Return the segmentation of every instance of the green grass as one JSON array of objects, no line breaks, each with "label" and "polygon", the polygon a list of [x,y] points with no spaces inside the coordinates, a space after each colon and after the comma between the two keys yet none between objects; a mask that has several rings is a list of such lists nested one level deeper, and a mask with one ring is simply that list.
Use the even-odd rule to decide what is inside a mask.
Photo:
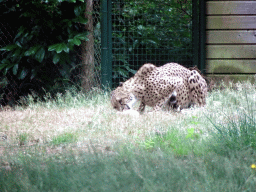
[{"label": "green grass", "polygon": [[256,191],[256,170],[251,168],[251,164],[256,164],[256,121],[255,110],[256,102],[255,97],[256,93],[255,85],[246,82],[236,84],[236,90],[227,86],[223,90],[217,89],[210,93],[207,99],[207,105],[204,109],[196,108],[179,112],[168,112],[148,113],[149,109],[142,115],[138,117],[127,114],[118,113],[112,109],[109,100],[109,93],[94,89],[91,93],[79,93],[72,89],[54,99],[48,94],[44,101],[36,100],[34,95],[23,99],[20,106],[14,111],[3,111],[0,117],[1,134],[7,136],[8,140],[0,140],[0,191],[155,191],[233,191]]},{"label": "green grass", "polygon": [[178,132],[178,130],[171,130],[165,133],[163,133],[159,132],[142,142],[142,146],[146,148],[147,150],[151,151],[159,149],[159,148],[164,151],[168,153],[172,153],[176,155],[182,156],[187,155],[191,153],[198,155],[205,153],[206,149],[208,148],[203,147],[202,142],[200,139],[200,133],[195,133],[195,128],[191,128],[187,130],[187,133],[188,134],[184,135]]},{"label": "green grass", "polygon": [[256,159],[255,153],[251,150],[241,152],[230,153],[229,157],[211,153],[206,156],[199,157],[191,156],[177,157],[170,154],[158,151],[148,153],[144,151],[127,149],[122,155],[104,156],[104,154],[85,154],[78,156],[71,153],[67,154],[63,154],[61,160],[55,158],[39,159],[35,156],[31,157],[29,154],[18,157],[19,161],[13,162],[12,166],[12,171],[9,172],[1,171],[0,184],[0,191],[84,191],[251,191],[255,190],[256,184],[250,177],[252,174],[248,164]]},{"label": "green grass", "polygon": [[78,138],[77,134],[73,133],[64,133],[60,135],[58,135],[54,137],[53,138],[51,142],[51,144],[56,145],[58,145],[68,143],[76,142],[78,139]]},{"label": "green grass", "polygon": [[242,112],[240,113],[237,120],[230,120],[228,124],[224,126],[220,125],[214,125],[217,132],[213,134],[216,140],[214,146],[212,147],[216,152],[220,152],[223,153],[226,151],[231,150],[235,151],[240,150],[246,150],[250,148],[256,150],[256,121],[254,114],[246,114]]},{"label": "green grass", "polygon": [[27,142],[29,138],[29,134],[27,133],[21,133],[18,135],[18,139],[19,145],[25,145]]}]

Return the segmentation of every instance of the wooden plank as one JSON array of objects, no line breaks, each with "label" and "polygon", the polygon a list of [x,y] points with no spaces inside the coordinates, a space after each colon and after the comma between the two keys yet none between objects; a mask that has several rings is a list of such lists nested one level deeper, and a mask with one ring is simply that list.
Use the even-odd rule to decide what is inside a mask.
[{"label": "wooden plank", "polygon": [[206,19],[206,29],[256,29],[256,16],[207,16]]},{"label": "wooden plank", "polygon": [[206,31],[206,43],[210,44],[213,43],[236,43],[234,44],[256,43],[256,30],[249,30],[247,31]]},{"label": "wooden plank", "polygon": [[221,58],[219,59],[226,58],[244,58],[255,59],[256,57],[256,45],[207,45],[206,48],[206,57],[207,59],[212,58],[216,59]]},{"label": "wooden plank", "polygon": [[248,15],[256,15],[256,2],[254,1],[219,1],[217,2],[207,2],[206,5],[206,14],[209,15],[214,15],[229,14],[233,15],[237,14]]},{"label": "wooden plank", "polygon": [[256,73],[256,60],[206,60],[206,72],[209,73]]}]

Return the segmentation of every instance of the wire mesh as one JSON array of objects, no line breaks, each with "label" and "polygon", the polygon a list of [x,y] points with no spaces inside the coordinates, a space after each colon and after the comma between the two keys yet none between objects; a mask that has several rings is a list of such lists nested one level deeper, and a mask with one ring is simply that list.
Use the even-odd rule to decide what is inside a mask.
[{"label": "wire mesh", "polygon": [[[88,91],[89,90],[93,87],[100,87],[101,85],[101,30],[100,25],[101,7],[100,0],[88,0],[84,2],[87,3],[86,7],[92,6],[91,10],[87,9],[85,15],[89,16],[88,19],[88,23],[86,26],[87,31],[88,29],[89,35],[87,36],[89,40],[85,42],[84,43],[84,44],[80,46],[82,47],[82,51],[79,55],[80,59],[80,63],[79,64],[81,67],[78,76],[81,82],[81,85],[83,89]],[[86,58],[89,56],[91,58]]]},{"label": "wire mesh", "polygon": [[[170,62],[177,62],[187,67],[192,66],[192,7],[191,0],[182,1],[160,0],[112,0],[112,15],[112,19],[108,21],[112,24],[112,77],[114,87],[120,82],[129,78],[145,63],[152,63],[158,66]],[[87,0],[93,3],[92,13],[87,13],[92,15],[92,26],[89,32],[93,35],[90,48],[86,47],[86,43],[77,49],[77,56],[76,63],[72,64],[76,66],[69,70],[74,71],[69,80],[78,84],[87,78],[91,87],[99,87],[101,84],[101,65],[102,61],[101,54],[101,0]],[[0,21],[0,48],[8,45],[12,43],[19,27],[17,23],[13,24],[9,26],[8,23],[14,23]],[[90,52],[91,60],[93,69],[88,70],[88,74],[84,73],[86,62],[86,53]],[[17,95],[20,95],[19,91],[11,91],[21,86],[15,85],[15,80],[9,83],[11,87],[0,94],[7,94],[13,92]],[[5,77],[0,72],[0,89],[2,89],[6,83]],[[0,57],[1,61],[6,56],[6,52],[0,52]],[[57,89],[60,85],[56,84]],[[62,67],[60,64],[58,67]]]},{"label": "wire mesh", "polygon": [[112,21],[113,31],[112,35],[113,47],[113,83],[115,87],[119,81],[123,81],[130,77],[132,73],[145,63],[151,63],[158,66],[170,62],[176,62],[188,67],[192,66],[192,6],[191,1],[177,1],[177,2],[166,0],[137,0],[133,1],[125,0],[112,0]]},{"label": "wire mesh", "polygon": [[[4,47],[12,43],[13,39],[15,35],[15,29],[14,29],[4,20],[3,19],[0,23],[0,48]],[[0,105],[3,98],[6,98],[8,100],[10,100],[17,91],[17,89],[8,90],[4,91],[4,90],[8,84],[8,81],[6,77],[0,72]],[[4,59],[7,53],[5,52],[0,52],[0,60],[1,62],[3,58]]]},{"label": "wire mesh", "polygon": [[[31,15],[24,16],[24,12],[34,6],[32,2],[27,3],[31,7],[24,9],[26,2],[13,1],[9,3],[1,2],[0,41],[0,48],[15,44],[19,46],[21,51],[16,54],[22,55],[22,59],[18,59],[15,64],[12,60],[16,52],[2,51],[0,53],[1,64],[0,77],[0,105],[13,105],[22,96],[30,94],[34,91],[39,93],[42,97],[44,90],[48,91],[54,95],[57,92],[64,92],[67,86],[74,85],[82,89],[90,90],[94,87],[99,87],[101,83],[100,81],[101,59],[101,43],[100,20],[101,9],[100,4],[100,0],[85,0],[86,8],[84,14],[87,19],[87,24],[79,24],[75,22],[72,30],[77,30],[77,34],[85,30],[90,34],[86,37],[91,41],[85,41],[79,46],[75,46],[74,50],[70,50],[69,53],[62,51],[56,61],[51,55],[57,54],[49,51],[49,46],[58,43],[59,39],[53,37],[63,37],[63,42],[66,42],[67,34],[62,32],[68,29],[66,26],[60,26],[60,23],[57,24],[53,23],[64,17],[68,19],[62,21],[65,23],[69,19],[74,19],[75,15],[82,9],[76,9],[76,6],[80,6],[81,2],[74,4],[67,4],[67,2],[60,3],[53,11],[60,10],[57,15],[52,16],[50,12],[45,7],[51,7],[51,3],[43,3],[43,7],[34,7],[35,10],[31,11]],[[28,50],[38,44],[41,48],[44,54],[40,54],[36,50],[34,54]],[[5,68],[7,60],[5,58],[9,59],[10,63],[10,68]],[[47,30],[45,30],[51,23],[55,26]],[[40,11],[44,11],[44,17],[38,14]],[[33,71],[37,70],[37,74],[33,77]],[[22,22],[16,22],[17,17]],[[26,30],[28,35],[24,34],[24,29]],[[89,4],[91,4],[91,8],[87,9]],[[44,30],[48,33],[41,33]],[[59,14],[63,14],[61,18]],[[4,59],[5,63],[1,63]],[[37,1],[35,4],[41,2]],[[6,74],[4,70],[8,71]]]},{"label": "wire mesh", "polygon": [[[63,60],[63,63],[59,62],[53,63],[53,58],[49,57],[52,53],[48,51],[48,46],[59,42],[53,41],[55,35],[56,36],[64,35],[64,39],[66,34],[63,34],[62,27],[60,31],[55,31],[52,39],[41,37],[45,35],[38,30],[38,35],[35,31],[36,20],[40,20],[34,16],[33,18],[21,20],[24,22],[15,22],[15,18],[21,18],[23,9],[20,9],[21,5],[17,2],[11,3],[5,6],[4,2],[1,3],[0,38],[0,48],[6,47],[7,45],[16,44],[20,41],[21,45],[25,49],[29,50],[32,46],[38,45],[42,46],[45,51],[44,56],[49,56],[40,63],[39,63],[28,56],[21,60],[22,63],[17,63],[16,70],[22,70],[22,68],[27,67],[34,66],[34,68],[41,67],[38,71],[36,78],[31,78],[32,71],[28,71],[26,78],[17,78],[18,72],[16,76],[13,71],[15,71],[14,67],[10,68],[6,74],[3,70],[0,70],[0,105],[13,105],[22,96],[35,92],[45,90],[53,93],[66,91],[64,89],[69,88],[66,86],[74,85],[82,89],[90,90],[94,87],[100,87],[101,83],[100,73],[101,69],[101,32],[100,25],[101,7],[100,0],[86,0],[85,4],[91,3],[93,7],[89,10],[86,9],[84,15],[88,17],[88,24],[90,16],[90,26],[82,24],[78,27],[74,28],[80,32],[84,30],[89,31],[90,41],[86,41],[79,46],[76,46],[74,51],[70,51],[68,56],[67,52],[60,55],[59,61]],[[25,25],[28,30],[28,35],[33,29],[35,38],[30,41],[17,40],[17,36],[20,32],[20,27]],[[67,7],[64,4],[57,8],[61,9],[65,17],[69,18],[75,11],[73,5]],[[0,66],[1,62],[8,55],[10,55],[8,51],[0,51]],[[44,14],[45,22],[52,23],[57,19]],[[45,87],[49,80],[51,79],[49,84],[51,87]],[[42,23],[41,26],[49,26]],[[41,11],[35,10],[36,13]],[[13,7],[12,11],[8,11]],[[49,33],[54,29],[50,29]]]},{"label": "wire mesh", "polygon": [[94,75],[95,73],[94,78],[95,86],[100,87],[101,83],[101,32],[100,23],[101,7],[100,0],[94,0],[93,3],[93,23],[94,27],[93,31],[94,47]]},{"label": "wire mesh", "polygon": [[[0,22],[0,48],[4,47],[10,44],[11,43],[14,36],[13,32],[11,28],[8,24],[9,23],[4,22]],[[4,58],[5,54],[5,52],[0,52],[1,60]]]}]

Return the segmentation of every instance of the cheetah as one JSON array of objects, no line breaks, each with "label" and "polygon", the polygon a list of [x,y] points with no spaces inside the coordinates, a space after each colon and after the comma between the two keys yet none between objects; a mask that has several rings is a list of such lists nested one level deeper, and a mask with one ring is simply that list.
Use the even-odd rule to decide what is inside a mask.
[{"label": "cheetah", "polygon": [[201,106],[205,105],[205,102],[207,94],[207,85],[205,80],[196,70],[192,70],[188,69],[177,63],[168,63],[162,66],[158,67],[152,64],[148,63],[142,66],[133,77],[122,83],[111,93],[111,103],[114,109],[121,111],[131,109],[137,100],[141,101],[139,108],[139,112],[144,112],[146,104],[154,109],[152,110],[160,110],[163,106],[167,106],[168,110],[172,107],[181,109],[186,108],[194,104]]}]

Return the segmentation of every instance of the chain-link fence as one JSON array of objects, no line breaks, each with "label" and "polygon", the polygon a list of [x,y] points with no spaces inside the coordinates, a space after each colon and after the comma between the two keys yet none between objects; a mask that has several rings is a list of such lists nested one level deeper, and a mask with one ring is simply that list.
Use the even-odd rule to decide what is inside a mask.
[{"label": "chain-link fence", "polygon": [[79,74],[78,72],[79,81],[81,81],[81,87],[85,90],[89,90],[93,87],[99,87],[100,89],[101,83],[101,22],[100,24],[101,16],[101,5],[100,0],[88,0],[84,2],[86,5],[85,16],[88,20],[86,25],[85,26],[86,29],[89,33],[87,37],[89,39],[83,43],[81,47],[81,53],[79,54],[80,62],[78,65],[82,66],[78,69],[80,69]]},{"label": "chain-link fence", "polygon": [[112,36],[113,46],[113,81],[114,87],[120,81],[122,81],[130,77],[132,73],[145,63],[151,63],[159,66],[169,62],[177,62],[187,67],[192,66],[192,5],[191,1],[150,0],[138,0],[134,1],[126,0],[112,0],[112,21],[113,31]]},{"label": "chain-link fence", "polygon": [[[0,25],[0,48],[4,47],[12,43],[15,36],[16,29],[9,25],[8,21],[4,20],[1,20]],[[6,89],[6,87],[9,83],[7,78],[6,77],[6,76],[1,73],[0,74],[0,101],[3,100],[4,97],[6,101],[13,97],[12,95],[13,95],[12,91],[16,92],[18,91],[14,88],[11,92],[11,90]],[[5,58],[7,53],[5,52],[0,52],[0,61],[1,61]],[[5,104],[7,103],[3,103],[1,104]]]},{"label": "chain-link fence", "polygon": [[[2,21],[1,23],[0,21],[0,48],[4,47],[10,44],[11,44],[12,41],[15,35],[12,28],[10,27],[8,23]],[[5,57],[4,52],[0,52],[0,58],[1,60]]]},{"label": "chain-link fence", "polygon": [[[51,93],[62,92],[70,86],[75,86],[79,89],[88,91],[93,87],[100,87],[101,83],[100,73],[101,69],[101,30],[100,26],[101,8],[100,0],[86,0],[83,5],[82,2],[71,3],[67,2],[59,3],[56,0],[56,5],[46,2],[35,1],[31,2],[10,0],[5,2],[0,2],[0,49],[13,44],[15,48],[11,51],[5,50],[1,50],[0,55],[0,105],[14,105],[20,97],[31,93],[41,91],[38,95],[42,95],[46,91]],[[78,44],[82,42],[81,46],[75,46],[73,51],[67,47],[69,43]],[[85,31],[87,32],[86,41],[80,36]],[[18,58],[15,62],[11,59],[15,57]],[[72,27],[70,27],[69,19],[72,21]],[[60,43],[62,41],[67,44],[65,49],[65,45]],[[43,6],[35,6],[37,2]],[[60,49],[54,45],[60,46]],[[61,20],[61,24],[57,22]],[[22,57],[20,60],[18,55]],[[86,18],[84,20],[81,16]],[[50,50],[51,48],[56,50]]]},{"label": "chain-link fence", "polygon": [[[112,63],[112,75],[113,87],[116,87],[119,82],[129,78],[145,63],[152,63],[158,66],[170,62],[177,62],[187,67],[192,66],[192,5],[191,0],[182,1],[160,0],[112,0],[109,12],[112,12],[108,18],[108,21],[111,27],[112,41],[108,41],[108,47],[112,47]],[[87,24],[79,26],[89,32],[88,40],[75,49],[76,57],[69,65],[53,65],[56,69],[56,74],[52,68],[53,75],[65,75],[65,71],[69,71],[71,75],[69,75],[67,81],[88,90],[92,87],[100,87],[101,83],[102,60],[101,56],[102,52],[102,35],[102,25],[101,21],[102,17],[102,1],[98,0],[86,0],[85,4],[91,3],[91,9],[87,6],[85,13]],[[33,82],[29,79],[25,83],[18,79],[9,80],[12,76],[8,78],[0,72],[0,89],[5,89],[5,91],[1,91],[0,98],[4,98],[7,104],[24,94],[22,88],[26,87],[26,91],[35,89],[33,83],[37,86],[44,86],[43,82]],[[14,20],[10,21],[0,20],[0,48],[14,43],[14,38],[19,32],[19,23],[14,22]],[[62,86],[57,80],[52,89],[58,90]],[[6,57],[7,52],[0,52],[1,61]],[[56,58],[59,62],[66,59],[65,53],[63,53],[62,58]],[[41,42],[34,38],[33,44]],[[63,78],[63,76],[58,76],[53,79]],[[10,26],[8,23],[16,23]],[[64,10],[67,11],[66,7],[62,7]],[[16,68],[11,71],[15,72]]]}]

